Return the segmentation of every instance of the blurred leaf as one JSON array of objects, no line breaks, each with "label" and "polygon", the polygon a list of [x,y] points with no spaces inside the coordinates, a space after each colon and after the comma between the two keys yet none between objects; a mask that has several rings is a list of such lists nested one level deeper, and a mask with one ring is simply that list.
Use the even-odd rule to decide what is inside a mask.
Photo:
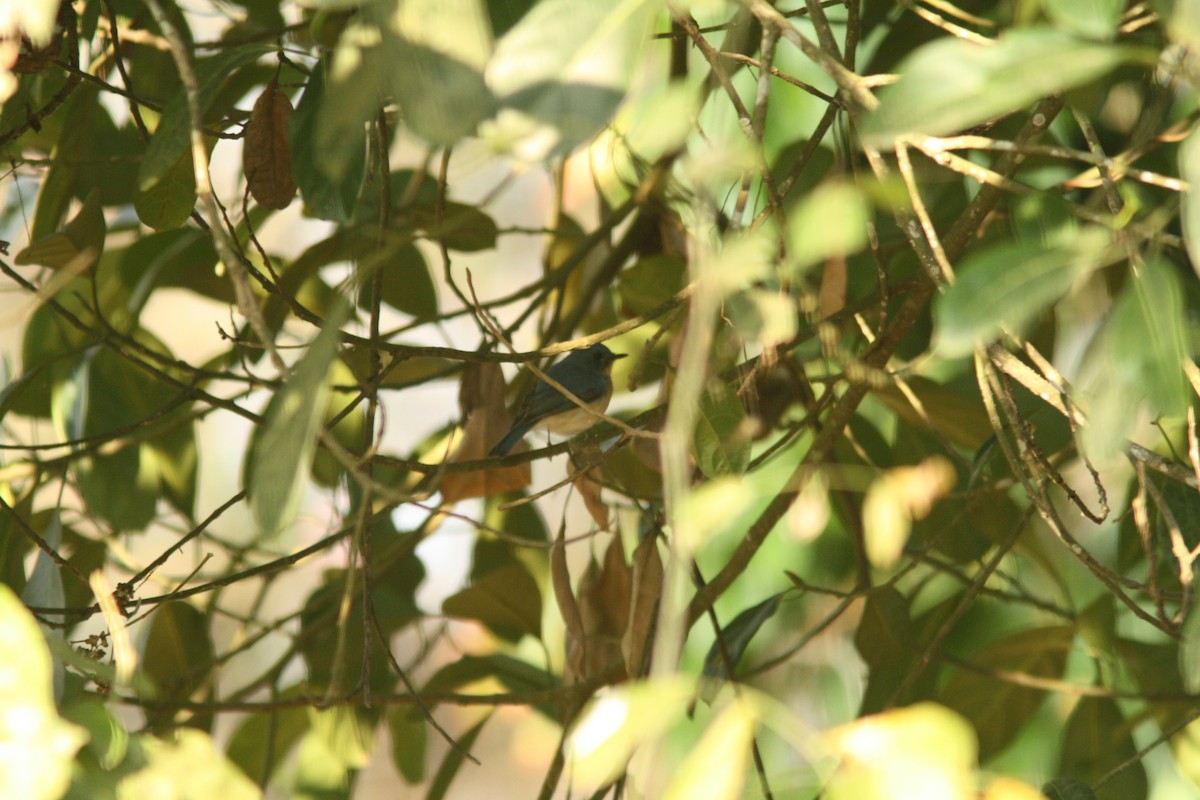
[{"label": "blurred leaf", "polygon": [[488,713],[463,734],[456,737],[457,747],[449,748],[432,780],[428,792],[425,796],[427,800],[444,800],[447,796],[451,783],[466,759],[464,754],[470,751],[486,723],[493,717]]},{"label": "blurred leaf", "polygon": [[[54,390],[55,402],[66,416],[59,421],[60,434],[65,440],[104,435],[127,428],[139,428],[151,416],[160,414],[177,395],[166,382],[153,379],[111,350],[105,349],[93,352],[78,361],[70,382],[59,383]],[[90,512],[106,520],[117,531],[142,530],[154,519],[160,490],[159,477],[144,445],[127,439],[121,447],[77,458],[72,466],[82,496]],[[146,334],[141,334],[142,343],[161,352],[166,349]]]},{"label": "blurred leaf", "polygon": [[870,485],[863,502],[862,515],[866,554],[872,565],[881,569],[891,569],[899,562],[911,532],[913,521],[927,516],[936,501],[952,489],[956,481],[956,471],[947,459],[938,455],[926,458],[919,464],[892,468]]},{"label": "blurred leaf", "polygon": [[358,771],[369,764],[373,742],[371,728],[358,709],[350,707],[335,707],[326,710],[310,711],[311,726],[300,741],[293,792],[295,796],[302,798],[324,799],[341,798],[349,799],[352,795]]},{"label": "blurred leaf", "polygon": [[1127,5],[1126,0],[1041,0],[1043,7],[1052,21],[1059,27],[1066,31],[1086,38],[1103,41],[1111,40],[1116,34],[1118,25]]},{"label": "blurred leaf", "polygon": [[265,424],[250,463],[247,484],[250,507],[264,537],[273,537],[291,525],[299,509],[329,393],[328,378],[330,367],[336,357],[341,325],[348,311],[344,307],[333,316],[326,319],[325,326],[309,346],[304,356],[293,368],[287,382],[272,398],[264,415]]},{"label": "blurred leaf", "polygon": [[777,612],[784,593],[778,593],[742,611],[730,622],[722,628],[719,641],[714,641],[705,657],[703,669],[704,675],[728,680],[730,668],[735,667],[751,641],[763,625]]},{"label": "blurred leaf", "polygon": [[981,399],[974,392],[969,396],[922,376],[906,376],[907,387],[917,399],[924,414],[920,413],[909,398],[897,386],[883,386],[871,393],[895,412],[907,425],[935,430],[953,443],[977,451],[994,433]]},{"label": "blurred leaf", "polygon": [[[1132,737],[1133,722],[1126,720],[1113,699],[1097,697],[1081,697],[1067,722],[1059,766],[1059,775],[1076,778],[1085,784],[1096,786],[1095,795],[1098,800],[1123,800],[1147,795],[1148,785],[1146,769],[1140,759],[1129,762],[1139,751]],[[1125,767],[1111,776],[1107,774],[1119,764]],[[1107,780],[1100,786],[1099,781],[1107,776]]]},{"label": "blurred leaf", "polygon": [[712,382],[701,396],[699,414],[693,441],[693,454],[701,471],[710,478],[726,475],[744,473],[749,463],[751,448],[751,443],[742,426],[745,419],[745,409],[740,398],[724,383]]},{"label": "blurred leaf", "polygon": [[447,616],[481,622],[500,637],[517,642],[524,634],[540,637],[542,608],[540,590],[528,570],[521,562],[511,562],[487,574],[467,588],[446,599],[441,606]]},{"label": "blurred leaf", "polygon": [[[215,654],[206,616],[185,601],[171,601],[159,606],[151,618],[151,627],[144,644],[141,661],[144,674],[153,680],[163,700],[187,701],[194,692],[209,682]],[[147,712],[152,725],[163,726],[168,725],[174,715],[169,711]]]},{"label": "blurred leaf", "polygon": [[1183,683],[1183,688],[1188,692],[1193,694],[1200,693],[1200,610],[1194,604],[1189,611],[1180,629],[1182,640],[1179,650],[1179,670]]},{"label": "blurred leaf", "polygon": [[[482,73],[492,50],[492,34],[484,0],[402,0],[384,27],[384,39],[381,50],[387,54],[391,92],[405,114],[405,122],[415,133],[433,144],[452,145],[461,137],[474,133],[475,125],[491,112],[493,100]],[[430,93],[429,86],[437,86],[439,91]]]},{"label": "blurred leaf", "polygon": [[[275,772],[288,758],[293,748],[310,727],[310,710],[303,707],[292,707],[266,713],[253,714],[245,718],[233,733],[226,748],[228,758],[250,779],[261,785],[267,785]],[[301,696],[301,687],[292,687],[278,694],[279,700]]]},{"label": "blurred leaf", "polygon": [[581,791],[586,792],[607,785],[623,771],[633,751],[640,745],[658,738],[685,715],[693,690],[691,682],[679,677],[639,681],[601,690],[594,697],[576,719],[568,733],[564,748],[572,776]]},{"label": "blurred leaf", "polygon": [[621,301],[627,313],[634,314],[646,313],[672,297],[683,288],[686,278],[686,269],[682,259],[678,255],[660,254],[641,259],[620,271],[616,287]]},{"label": "blurred leaf", "polygon": [[[326,429],[337,443],[351,453],[361,454],[365,445],[365,411],[361,403],[348,413],[342,415],[346,405],[357,397],[357,391],[350,389],[334,390],[338,386],[356,386],[355,379],[348,366],[339,358],[335,358],[331,365],[327,380],[330,389],[321,422],[321,428]],[[338,459],[325,448],[317,448],[314,452],[311,474],[313,481],[320,485],[330,488],[335,487],[342,476],[346,473],[346,469]],[[333,420],[342,414],[337,424],[330,427]]]},{"label": "blurred leaf", "polygon": [[424,781],[427,750],[427,733],[428,723],[420,713],[413,709],[402,706],[396,706],[388,710],[387,720],[391,743],[392,760],[397,770],[408,785],[415,785]]},{"label": "blurred leaf", "polygon": [[428,320],[438,315],[438,297],[425,259],[414,245],[410,236],[390,234],[382,245],[371,250],[359,263],[360,286],[358,293],[358,306],[366,310],[375,271],[382,272],[382,302],[396,310],[410,315],[419,320]]},{"label": "blurred leaf", "polygon": [[304,201],[306,211],[320,219],[346,223],[352,218],[363,181],[366,159],[366,137],[361,118],[353,125],[342,131],[339,139],[342,168],[332,176],[326,173],[330,168],[329,154],[316,139],[327,94],[326,86],[332,57],[328,56],[315,65],[290,122],[290,134],[293,176]]},{"label": "blurred leaf", "polygon": [[917,48],[899,66],[900,82],[880,91],[880,107],[863,121],[863,140],[870,146],[885,148],[897,137],[916,132],[936,136],[950,134],[1027,106],[1040,98],[1088,83],[1137,55],[1131,48],[1082,41],[1064,32],[1047,28],[1027,27],[1006,31],[993,46],[985,47],[959,38],[942,38]]},{"label": "blurred leaf", "polygon": [[1008,746],[1045,700],[1047,692],[992,677],[995,673],[1012,672],[1055,680],[1062,678],[1068,653],[1072,646],[1074,631],[1070,625],[1019,630],[998,640],[969,659],[980,671],[963,668],[954,670],[939,696],[946,705],[964,715],[974,726],[979,738],[980,759],[985,761]]},{"label": "blurred leaf", "polygon": [[292,176],[289,130],[293,108],[289,98],[280,91],[276,80],[272,79],[256,101],[244,132],[243,149],[243,167],[250,193],[260,205],[273,209],[282,209],[289,205],[297,189]]},{"label": "blurred leaf", "polygon": [[777,290],[751,289],[728,296],[722,313],[732,324],[738,335],[743,341],[756,344],[767,350],[794,338],[798,330],[799,320],[795,299]]},{"label": "blurred leaf", "polygon": [[1129,410],[1146,403],[1155,416],[1180,417],[1186,411],[1189,392],[1182,366],[1188,350],[1182,289],[1172,267],[1155,259],[1149,259],[1140,274],[1132,274],[1103,328],[1099,345],[1088,350],[1084,367],[1094,379],[1089,387],[1088,424],[1083,430],[1082,441],[1087,452],[1094,458],[1106,458],[1122,448],[1135,420]]},{"label": "blurred leaf", "polygon": [[734,700],[709,724],[699,742],[692,747],[663,794],[664,800],[691,800],[702,797],[711,800],[733,800],[740,796],[748,765],[758,720],[752,703],[745,700]]},{"label": "blurred leaf", "polygon": [[1066,246],[1045,248],[1039,245],[1004,243],[965,258],[957,271],[958,280],[939,298],[934,308],[936,348],[945,358],[968,354],[976,344],[994,339],[1006,326],[1019,334],[1022,327],[1064,294],[1081,275],[1101,265],[1109,242],[1109,233],[1100,230],[1084,229]]},{"label": "blurred leaf", "polygon": [[850,183],[839,181],[824,182],[805,195],[799,204],[787,214],[789,267],[796,273],[802,273],[815,265],[832,258],[844,258],[866,246],[870,209],[860,190]]},{"label": "blurred leaf", "polygon": [[1089,786],[1075,779],[1059,777],[1048,782],[1042,787],[1042,792],[1048,800],[1097,800],[1096,794]]},{"label": "blurred leaf", "polygon": [[476,252],[495,248],[498,234],[496,223],[490,216],[478,207],[450,201],[444,202],[439,222],[436,201],[416,205],[410,211],[412,221],[425,232],[426,238],[443,243],[449,249],[464,252]]},{"label": "blurred leaf", "polygon": [[954,712],[932,703],[918,704],[862,718],[832,730],[826,735],[834,754],[841,760],[838,769],[825,787],[824,796],[831,800],[896,800],[925,797],[967,798],[973,795],[976,760],[976,745],[970,725]]},{"label": "blurred leaf", "polygon": [[543,669],[508,655],[496,653],[485,656],[464,656],[441,667],[422,689],[427,693],[450,692],[461,690],[464,686],[488,679],[495,679],[513,692],[541,692],[551,690],[559,686],[559,682],[555,676]]},{"label": "blurred leaf", "polygon": [[481,126],[481,136],[500,152],[510,152],[521,160],[532,161],[566,153],[595,136],[609,122],[623,98],[631,69],[646,42],[655,5],[641,1],[580,3],[569,0],[541,0],[498,41],[488,69],[489,83],[503,108],[494,119]]},{"label": "blurred leaf", "polygon": [[0,796],[52,800],[63,795],[71,776],[71,759],[87,739],[84,730],[61,719],[58,715],[52,692],[52,662],[46,644],[35,620],[8,587],[0,585],[0,650],[7,654],[0,667],[0,708],[4,709],[3,722],[0,726],[0,746],[4,751],[3,767],[0,771]]}]

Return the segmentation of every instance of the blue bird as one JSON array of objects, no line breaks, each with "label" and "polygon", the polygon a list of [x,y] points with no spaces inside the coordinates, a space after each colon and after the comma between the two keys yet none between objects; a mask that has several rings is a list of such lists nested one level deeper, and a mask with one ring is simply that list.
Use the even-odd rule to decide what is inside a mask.
[{"label": "blue bird", "polygon": [[534,427],[543,428],[552,433],[570,436],[590,428],[598,419],[593,412],[602,413],[607,407],[612,394],[611,366],[615,360],[625,357],[625,354],[615,354],[602,344],[596,344],[586,349],[574,351],[545,371],[546,375],[556,381],[586,404],[591,411],[585,410],[547,383],[540,381],[523,399],[516,411],[516,418],[511,429],[490,451],[489,456],[505,456],[525,434]]}]

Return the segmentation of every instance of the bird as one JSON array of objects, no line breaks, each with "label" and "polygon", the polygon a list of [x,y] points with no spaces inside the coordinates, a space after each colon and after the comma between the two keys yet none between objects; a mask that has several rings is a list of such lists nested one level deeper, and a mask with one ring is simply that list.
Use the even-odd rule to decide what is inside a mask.
[{"label": "bird", "polygon": [[543,428],[552,433],[570,436],[590,428],[597,420],[597,413],[602,413],[608,406],[613,390],[611,371],[613,362],[627,355],[614,353],[602,344],[596,344],[584,349],[574,351],[546,370],[546,375],[560,384],[586,404],[589,411],[582,408],[549,384],[541,381],[524,397],[516,411],[516,418],[510,430],[490,451],[489,456],[504,456],[533,427]]}]

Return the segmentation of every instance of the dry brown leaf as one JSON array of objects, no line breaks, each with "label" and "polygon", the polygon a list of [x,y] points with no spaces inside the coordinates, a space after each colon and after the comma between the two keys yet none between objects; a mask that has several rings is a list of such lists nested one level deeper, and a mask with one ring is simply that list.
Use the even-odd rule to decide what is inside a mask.
[{"label": "dry brown leaf", "polygon": [[614,537],[606,552],[603,567],[592,560],[580,583],[579,592],[579,607],[587,642],[586,655],[583,662],[584,678],[589,679],[611,672],[616,667],[623,671],[624,661],[621,651],[621,641],[628,621],[631,596],[632,574],[625,560],[620,538]]},{"label": "dry brown leaf", "polygon": [[550,575],[556,601],[564,622],[566,662],[564,666],[564,683],[570,685],[582,680],[586,646],[586,636],[579,608],[572,591],[563,538],[560,534],[551,550],[550,565]]},{"label": "dry brown leaf", "polygon": [[[451,458],[452,463],[486,458],[490,449],[507,431],[512,423],[512,418],[504,404],[505,384],[502,372],[497,363],[471,363],[464,369],[459,395],[460,407],[466,420],[459,445]],[[531,466],[527,463],[445,475],[440,487],[444,502],[449,503],[468,498],[489,496],[523,489],[531,483]]]},{"label": "dry brown leaf", "polygon": [[622,652],[625,662],[627,675],[632,677],[641,674],[646,652],[650,644],[663,584],[663,567],[655,536],[647,536],[638,546],[633,555],[632,576],[632,602],[627,624],[622,641]]},{"label": "dry brown leaf", "polygon": [[845,307],[847,286],[847,266],[844,258],[831,258],[825,263],[817,303],[817,319],[826,319]]},{"label": "dry brown leaf", "polygon": [[296,192],[296,186],[292,178],[289,125],[293,108],[287,96],[278,91],[277,81],[273,79],[256,101],[244,132],[243,165],[250,193],[261,206],[275,210],[287,208]]},{"label": "dry brown leaf", "polygon": [[568,465],[568,473],[573,479],[573,483],[584,503],[587,510],[601,530],[608,531],[610,523],[610,509],[602,500],[602,486],[592,477],[591,464],[581,467],[576,464],[576,460],[573,456]]}]

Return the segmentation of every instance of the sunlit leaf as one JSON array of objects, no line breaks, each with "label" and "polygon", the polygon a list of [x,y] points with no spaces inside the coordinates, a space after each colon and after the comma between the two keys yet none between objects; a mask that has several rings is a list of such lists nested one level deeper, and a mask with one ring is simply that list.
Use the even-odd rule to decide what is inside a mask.
[{"label": "sunlit leaf", "polygon": [[881,106],[863,121],[863,138],[868,145],[888,147],[896,137],[915,132],[938,136],[952,133],[994,117],[1023,108],[1042,97],[1079,86],[1100,77],[1137,53],[1131,49],[1077,39],[1070,34],[1049,28],[1027,27],[1008,31],[991,47],[952,37],[940,38],[917,49],[899,66],[900,82],[879,92]]},{"label": "sunlit leaf", "polygon": [[664,800],[690,800],[701,797],[717,800],[732,800],[740,796],[750,758],[750,751],[757,725],[757,716],[751,702],[737,699],[728,705],[709,725],[699,742],[693,747],[663,794]]},{"label": "sunlit leaf", "polygon": [[70,780],[72,757],[86,739],[84,730],[59,718],[52,692],[51,658],[45,642],[36,622],[7,586],[0,585],[0,649],[9,655],[0,662],[0,728],[0,796],[53,800],[61,796]]},{"label": "sunlit leaf", "polygon": [[974,771],[976,764],[976,748],[974,736],[967,722],[950,710],[932,703],[919,704],[866,717],[834,729],[828,735],[830,746],[841,759],[841,765],[825,788],[824,795],[831,800],[907,800],[918,797],[936,797],[945,800],[967,800],[974,797]]},{"label": "sunlit leaf", "polygon": [[1115,36],[1118,24],[1126,7],[1126,0],[1041,0],[1043,7],[1052,21],[1062,29],[1080,36],[1097,40],[1110,40]]},{"label": "sunlit leaf", "polygon": [[827,259],[848,256],[866,245],[870,209],[860,190],[851,184],[841,181],[824,183],[805,195],[801,202],[787,214],[789,266],[797,272],[802,272]]},{"label": "sunlit leaf", "polygon": [[628,684],[600,691],[579,716],[568,735],[565,747],[573,775],[582,787],[601,787],[618,776],[637,746],[660,736],[685,715],[692,693],[691,682],[678,678],[669,680],[659,679]]}]

